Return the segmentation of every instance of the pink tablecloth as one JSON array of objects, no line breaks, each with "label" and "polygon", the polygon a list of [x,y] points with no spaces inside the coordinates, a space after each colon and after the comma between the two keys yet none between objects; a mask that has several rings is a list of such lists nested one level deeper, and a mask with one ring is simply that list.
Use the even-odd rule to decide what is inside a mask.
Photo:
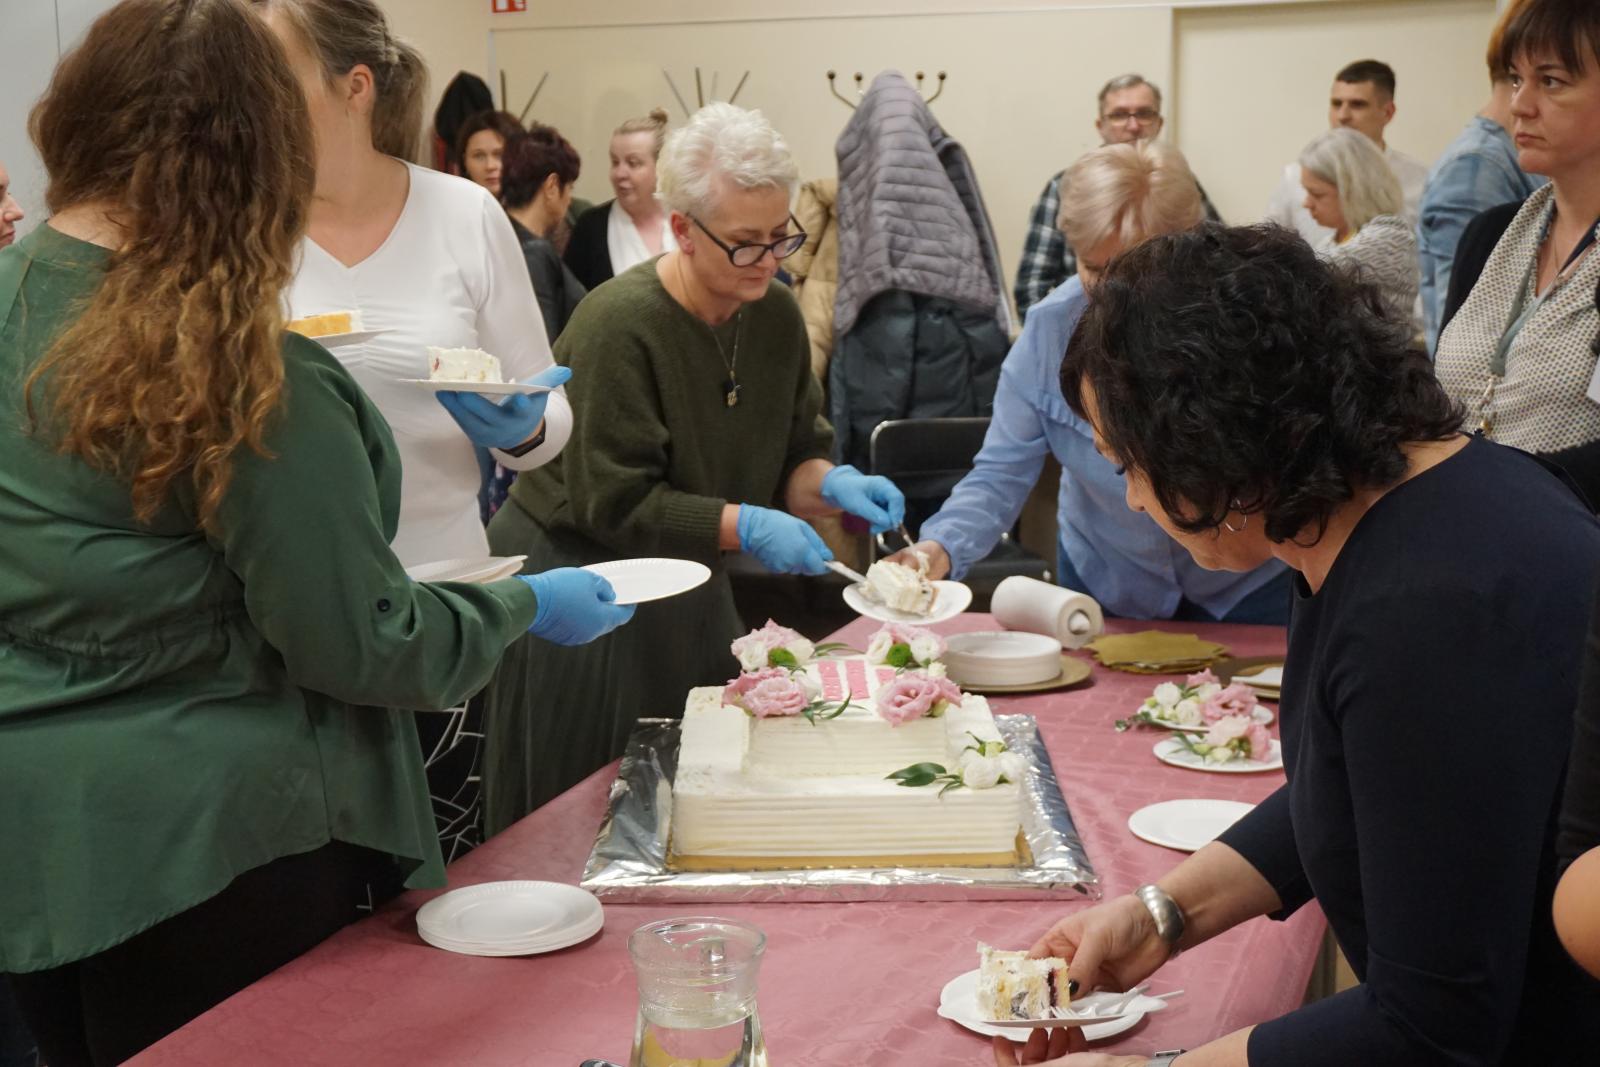
[{"label": "pink tablecloth", "polygon": [[[134,1060],[139,1065],[497,1065],[573,1067],[588,1057],[627,1061],[637,999],[625,939],[636,926],[688,910],[682,905],[608,905],[604,931],[584,944],[538,957],[495,959],[453,955],[420,942],[413,913],[432,893],[411,893],[225,1002]],[[1025,947],[1054,920],[1084,902],[1043,901],[1036,903],[896,903],[719,905],[701,910],[754,922],[770,936],[758,999],[772,1061],[778,1065],[913,1064],[926,1067],[991,1063],[988,1041],[936,1015],[939,991],[948,979],[975,966],[975,941]],[[1257,801],[1283,782],[1281,773],[1221,776],[1168,767],[1150,755],[1158,735],[1146,730],[1116,735],[1111,722],[1131,710],[1157,680],[1097,668],[1089,686],[1047,694],[992,698],[996,711],[1036,715],[1076,821],[1107,894],[1123,893],[1160,875],[1182,855],[1135,839],[1125,827],[1130,812],[1158,800],[1192,796]],[[1151,991],[1186,990],[1169,1008],[1098,1048],[1134,1053],[1194,1044],[1293,1009],[1301,1000],[1321,942],[1325,921],[1313,905],[1283,924],[1259,918],[1177,959],[1156,974]],[[615,771],[614,765],[597,773],[451,867],[451,887],[505,878],[578,881]],[[1278,628],[1160,624],[1224,642],[1236,656],[1281,653],[1284,633]],[[988,616],[964,616],[938,627],[946,632],[993,627]],[[874,625],[862,621],[840,632],[843,639],[861,642]],[[1145,624],[1111,624],[1114,631],[1144,628]]]}]

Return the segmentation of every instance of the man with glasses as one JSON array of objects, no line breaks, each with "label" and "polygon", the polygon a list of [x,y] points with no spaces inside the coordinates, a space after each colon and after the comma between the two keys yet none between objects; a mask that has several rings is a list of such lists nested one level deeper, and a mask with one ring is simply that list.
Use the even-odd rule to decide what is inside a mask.
[{"label": "man with glasses", "polygon": [[[1382,151],[1404,194],[1406,219],[1414,228],[1418,220],[1419,205],[1428,172],[1427,165],[1385,144],[1385,129],[1395,116],[1395,73],[1387,63],[1369,59],[1351,63],[1337,73],[1330,93],[1329,128],[1348,126],[1369,137]],[[1317,224],[1304,204],[1305,196],[1299,163],[1286,164],[1281,181],[1270,199],[1266,219],[1296,230],[1314,247],[1332,239],[1335,231]]]},{"label": "man with glasses", "polygon": [[[1014,292],[1020,316],[1057,286],[1076,273],[1076,255],[1056,224],[1060,211],[1059,190],[1063,171],[1055,174],[1047,184],[1032,211]],[[1128,73],[1109,80],[1099,93],[1096,126],[1103,144],[1129,143],[1159,136],[1164,121],[1161,112],[1162,97],[1159,88],[1137,73]],[[1202,206],[1208,219],[1220,221],[1218,214],[1201,187]]]}]

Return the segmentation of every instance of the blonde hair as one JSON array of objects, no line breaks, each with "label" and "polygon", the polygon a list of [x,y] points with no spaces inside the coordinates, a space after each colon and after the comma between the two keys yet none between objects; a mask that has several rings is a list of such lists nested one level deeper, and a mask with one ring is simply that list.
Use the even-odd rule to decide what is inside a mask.
[{"label": "blonde hair", "polygon": [[658,160],[664,146],[669,119],[668,113],[663,108],[655,108],[645,117],[627,119],[613,131],[612,136],[627,135],[638,133],[650,133],[653,137],[652,156]]},{"label": "blonde hair", "polygon": [[1198,184],[1180,151],[1154,140],[1102,146],[1085,154],[1063,173],[1060,183],[1060,205],[1058,225],[1072,247],[1086,253],[1114,236],[1125,250],[1150,237],[1188,229],[1203,219],[1203,208]]},{"label": "blonde hair", "polygon": [[210,531],[232,477],[234,456],[245,447],[265,456],[264,429],[279,407],[283,389],[281,291],[292,279],[294,250],[305,228],[314,179],[313,145],[305,99],[276,37],[240,0],[125,0],[93,23],[82,43],[62,60],[30,118],[30,132],[49,174],[47,202],[53,212],[104,202],[126,233],[91,298],[31,373],[23,389],[30,428],[52,437],[60,451],[129,481],[133,516],[149,523],[183,480],[193,488],[198,524]]},{"label": "blonde hair", "polygon": [[706,214],[711,208],[715,179],[719,174],[741,189],[782,188],[792,198],[799,181],[799,171],[786,142],[760,112],[717,101],[699,110],[668,139],[657,167],[657,197],[667,209],[685,214]]},{"label": "blonde hair", "polygon": [[1370,138],[1354,129],[1339,127],[1327,131],[1311,141],[1301,153],[1299,160],[1301,168],[1336,188],[1346,226],[1353,235],[1378,215],[1399,215],[1405,206],[1402,188],[1379,148]]},{"label": "blonde hair", "polygon": [[405,160],[417,159],[428,78],[426,63],[416,49],[391,34],[384,13],[374,0],[252,0],[258,4],[285,14],[309,50],[318,60],[328,81],[349,73],[356,65],[366,65],[373,73],[376,100],[371,118],[371,134],[374,147],[380,152]]}]

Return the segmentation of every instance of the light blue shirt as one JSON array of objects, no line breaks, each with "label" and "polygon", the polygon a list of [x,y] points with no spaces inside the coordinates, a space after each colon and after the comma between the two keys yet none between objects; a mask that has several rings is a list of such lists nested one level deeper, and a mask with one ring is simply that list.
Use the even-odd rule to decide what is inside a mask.
[{"label": "light blue shirt", "polygon": [[939,512],[922,526],[919,537],[938,541],[950,555],[953,576],[960,579],[974,563],[986,556],[1015,522],[1042,469],[1045,456],[1052,453],[1063,467],[1058,509],[1060,547],[1100,605],[1120,616],[1151,619],[1172,617],[1184,596],[1219,619],[1247,596],[1284,572],[1284,564],[1275,560],[1245,574],[1205,570],[1148,516],[1128,508],[1124,476],[1095,450],[1090,426],[1070,410],[1061,393],[1059,370],[1068,341],[1088,301],[1079,278],[1073,276],[1030,309],[1023,332],[1003,362],[991,423],[973,469],[955,488]]},{"label": "light blue shirt", "polygon": [[1548,180],[1525,172],[1519,166],[1515,145],[1507,131],[1497,123],[1480,115],[1475,117],[1442,154],[1429,173],[1420,206],[1417,236],[1421,275],[1420,294],[1423,307],[1428,352],[1436,351],[1441,311],[1448,293],[1455,253],[1463,231],[1473,218],[1489,208],[1524,200]]}]

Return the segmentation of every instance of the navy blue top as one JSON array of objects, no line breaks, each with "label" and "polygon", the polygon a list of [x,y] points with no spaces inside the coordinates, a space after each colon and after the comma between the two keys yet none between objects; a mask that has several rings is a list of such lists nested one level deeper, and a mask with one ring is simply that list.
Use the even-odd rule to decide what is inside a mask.
[{"label": "navy blue top", "polygon": [[1389,492],[1359,521],[1317,594],[1297,579],[1280,709],[1288,783],[1222,836],[1278,890],[1285,916],[1315,896],[1362,985],[1258,1026],[1248,1042],[1250,1067],[1386,1067],[1597,1062],[1600,1034],[1600,986],[1569,961],[1553,934],[1550,911],[1556,869],[1555,832],[1590,606],[1600,572],[1600,525],[1562,482],[1521,452],[1474,438],[1462,451]]}]

